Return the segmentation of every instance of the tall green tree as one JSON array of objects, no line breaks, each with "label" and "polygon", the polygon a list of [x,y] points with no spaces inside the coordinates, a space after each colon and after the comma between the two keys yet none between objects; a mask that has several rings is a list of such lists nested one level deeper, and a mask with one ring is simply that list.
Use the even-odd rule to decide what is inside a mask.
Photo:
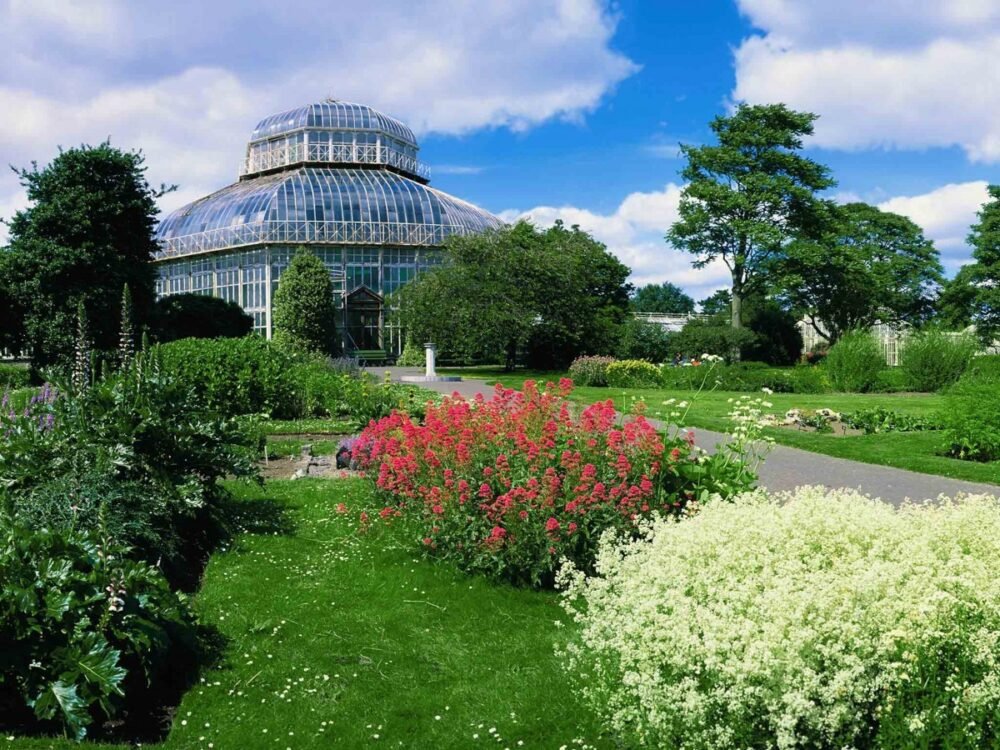
[{"label": "tall green tree", "polygon": [[862,203],[841,205],[827,204],[825,228],[817,237],[798,240],[790,244],[776,268],[776,283],[790,307],[800,312],[819,335],[833,343],[849,330],[869,327],[877,322],[920,324],[932,315],[935,296],[943,280],[943,271],[937,251],[918,226],[908,218]]},{"label": "tall green tree", "polygon": [[501,362],[510,368],[523,356],[540,368],[564,366],[580,353],[609,353],[614,349],[620,325],[627,315],[629,287],[626,281],[629,271],[597,241],[576,227],[568,229],[559,223],[544,232],[523,221],[513,226],[473,236],[450,238],[445,244],[446,263],[405,285],[396,295],[399,319],[414,341],[435,341],[444,355],[468,362]]},{"label": "tall green tree", "polygon": [[29,198],[29,207],[16,213],[9,223],[10,243],[1,262],[8,297],[17,317],[9,322],[12,333],[7,334],[20,348],[31,349],[34,365],[71,364],[78,305],[85,306],[94,347],[107,353],[116,350],[119,338],[121,289],[127,284],[132,290],[136,324],[146,322],[154,297],[154,270],[150,262],[157,247],[153,234],[157,215],[156,200],[171,188],[152,189],[146,180],[144,159],[140,152],[123,152],[106,142],[95,147],[85,146],[64,150],[43,170],[34,163],[30,169],[16,170]]},{"label": "tall green tree", "polygon": [[694,312],[695,306],[695,301],[679,287],[668,281],[660,284],[651,284],[640,287],[635,291],[631,301],[632,309],[638,312],[670,314],[689,314]]},{"label": "tall green tree", "polygon": [[339,342],[336,332],[336,308],[334,302],[334,290],[329,270],[317,256],[305,249],[300,249],[293,257],[287,269],[283,271],[272,301],[272,336],[278,345],[291,349],[333,355],[339,351]]},{"label": "tall green tree", "polygon": [[764,105],[740,105],[731,116],[715,118],[710,125],[718,143],[711,145],[680,147],[688,163],[681,173],[687,182],[681,197],[678,220],[665,236],[669,243],[694,255],[693,267],[701,269],[719,258],[731,273],[731,325],[737,329],[744,324],[742,309],[744,297],[763,288],[768,267],[793,237],[811,230],[816,223],[820,204],[815,193],[835,185],[826,167],[800,154],[803,137],[812,134],[816,115],[792,110],[782,104]]},{"label": "tall green tree", "polygon": [[978,222],[972,226],[968,241],[974,247],[973,256],[976,261],[973,272],[977,290],[974,320],[980,335],[984,341],[991,342],[1000,334],[1000,185],[990,185],[988,189],[989,199],[982,207],[978,214]]},{"label": "tall green tree", "polygon": [[978,289],[976,283],[976,268],[974,264],[967,264],[962,266],[953,278],[945,282],[936,301],[936,308],[937,318],[941,326],[946,329],[955,331],[964,329],[973,323],[978,309]]}]

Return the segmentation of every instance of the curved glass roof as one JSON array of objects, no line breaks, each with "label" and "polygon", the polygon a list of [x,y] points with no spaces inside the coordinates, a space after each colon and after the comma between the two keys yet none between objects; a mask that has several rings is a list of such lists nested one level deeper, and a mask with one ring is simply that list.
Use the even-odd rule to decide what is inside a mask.
[{"label": "curved glass roof", "polygon": [[306,128],[350,130],[379,131],[416,147],[417,142],[412,130],[401,122],[366,105],[334,100],[327,100],[269,116],[260,121],[251,135],[251,143]]},{"label": "curved glass roof", "polygon": [[171,213],[160,224],[156,233],[162,249],[156,256],[160,259],[264,243],[294,243],[373,244],[436,246],[451,234],[471,234],[502,226],[501,220],[482,209],[390,170],[355,167],[339,168],[301,166],[291,170],[245,179]]}]

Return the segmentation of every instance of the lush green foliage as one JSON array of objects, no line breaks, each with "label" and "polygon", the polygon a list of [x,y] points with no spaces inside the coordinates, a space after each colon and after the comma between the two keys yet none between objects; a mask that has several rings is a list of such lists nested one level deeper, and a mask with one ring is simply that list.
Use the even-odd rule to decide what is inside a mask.
[{"label": "lush green foliage", "polygon": [[569,377],[575,384],[585,386],[608,386],[607,372],[608,368],[615,361],[613,357],[600,356],[583,356],[575,359],[569,369]]},{"label": "lush green foliage", "polygon": [[643,360],[618,360],[609,364],[606,369],[607,386],[618,388],[631,388],[654,387],[660,385],[660,367]]},{"label": "lush green foliage", "polygon": [[687,163],[682,173],[685,183],[679,207],[680,218],[670,229],[666,238],[675,247],[695,255],[693,265],[699,269],[720,258],[732,274],[731,320],[734,328],[743,324],[742,303],[745,296],[761,289],[771,261],[779,255],[792,234],[808,230],[817,222],[819,202],[814,193],[834,185],[827,168],[799,154],[804,136],[811,135],[816,115],[792,111],[784,105],[739,105],[733,115],[716,117],[710,126],[717,139],[717,144],[681,147]]},{"label": "lush green foliage", "polygon": [[46,389],[22,413],[0,417],[0,512],[31,528],[99,530],[130,546],[150,562],[158,562],[175,585],[190,585],[197,576],[197,564],[226,532],[221,505],[226,496],[217,482],[226,476],[255,477],[260,437],[250,424],[205,411],[187,388],[159,368],[152,356],[140,355],[132,370],[101,380],[80,393],[57,395]]},{"label": "lush green foliage", "polygon": [[977,223],[972,226],[968,241],[973,248],[973,256],[976,261],[971,272],[976,285],[975,307],[973,318],[979,334],[984,342],[990,343],[1000,332],[1000,185],[990,185],[988,189],[989,193],[989,201],[979,210]]},{"label": "lush green foliage", "polygon": [[947,330],[955,331],[962,330],[973,324],[977,309],[976,265],[972,264],[967,264],[960,267],[954,278],[945,281],[935,304],[937,323]]},{"label": "lush green foliage", "polygon": [[614,347],[618,327],[627,315],[629,286],[626,281],[629,272],[604,246],[577,228],[567,229],[560,223],[543,232],[522,221],[515,226],[475,236],[449,238],[444,246],[447,262],[404,286],[399,293],[401,321],[414,341],[433,341],[439,345],[442,359],[464,363],[479,362],[505,363],[510,368],[523,356],[535,367],[566,367],[580,354],[609,354]]},{"label": "lush green foliage", "polygon": [[862,203],[843,205],[827,204],[822,228],[818,236],[805,238],[790,244],[779,262],[776,284],[791,307],[802,312],[823,338],[835,343],[848,330],[871,328],[877,321],[920,323],[932,313],[933,292],[943,279],[938,251],[911,219]]},{"label": "lush green foliage", "polygon": [[253,318],[242,309],[238,304],[216,297],[199,294],[176,294],[160,298],[155,304],[153,318],[153,332],[157,341],[164,343],[187,338],[238,338],[251,334],[253,326]]},{"label": "lush green foliage", "polygon": [[23,366],[0,363],[0,391],[8,389],[18,389],[26,387],[30,384],[31,379],[29,369]]},{"label": "lush green foliage", "polygon": [[422,426],[400,412],[371,425],[362,433],[353,456],[372,475],[384,504],[380,518],[407,524],[429,554],[454,561],[461,569],[508,581],[536,586],[550,585],[563,557],[588,570],[591,566],[600,536],[609,529],[632,530],[637,519],[663,512],[674,514],[692,511],[712,494],[729,495],[751,486],[756,478],[738,447],[729,444],[710,457],[693,450],[693,441],[683,434],[664,438],[640,415],[621,425],[611,400],[592,405],[574,419],[564,398],[573,386],[568,380],[540,391],[531,380],[520,393],[499,387],[491,400],[466,401],[457,397],[446,398],[440,406],[429,406]]},{"label": "lush green foliage", "polygon": [[57,364],[68,367],[72,357],[77,305],[81,303],[86,307],[95,349],[109,353],[118,347],[120,315],[119,302],[123,286],[128,285],[134,297],[137,325],[147,322],[154,296],[151,256],[157,248],[153,235],[158,210],[155,201],[164,192],[152,190],[146,181],[143,156],[139,153],[125,153],[104,143],[96,147],[83,146],[62,151],[46,168],[18,172],[31,206],[16,213],[10,223],[10,247],[0,253],[0,298],[7,298],[10,316],[2,327],[8,348],[29,350],[37,366]]},{"label": "lush green foliage", "polygon": [[633,294],[631,301],[632,309],[638,312],[643,312],[667,314],[689,314],[694,312],[695,306],[694,300],[679,287],[671,282],[667,281],[660,284],[651,284],[640,287]]},{"label": "lush green foliage", "polygon": [[308,352],[324,355],[334,355],[340,348],[336,330],[337,311],[334,302],[334,292],[329,270],[317,256],[307,250],[303,249],[296,253],[288,267],[282,272],[278,287],[273,296],[272,307],[273,335],[275,343],[293,352]]},{"label": "lush green foliage", "polygon": [[14,724],[33,716],[50,729],[64,728],[73,738],[82,739],[90,725],[139,708],[149,683],[162,692],[169,686],[181,687],[190,676],[195,663],[197,627],[186,601],[171,591],[162,575],[149,564],[132,560],[127,549],[111,537],[67,529],[55,531],[27,529],[0,521],[0,662],[0,707],[4,723]]},{"label": "lush green foliage", "polygon": [[880,406],[861,410],[844,415],[845,422],[851,427],[862,430],[867,434],[876,434],[888,432],[909,432],[939,429],[940,427],[937,423],[928,419],[898,412]]},{"label": "lush green foliage", "polygon": [[207,407],[229,416],[248,414],[263,414],[277,418],[294,418],[303,414],[294,371],[295,356],[285,352],[261,337],[249,336],[243,338],[185,339],[158,346],[154,349],[165,370],[183,386],[193,391]]},{"label": "lush green foliage", "polygon": [[670,346],[674,351],[690,358],[695,358],[707,354],[722,357],[729,361],[737,361],[743,348],[751,346],[756,340],[755,334],[747,328],[734,328],[718,321],[700,319],[689,321],[680,332],[670,335]]},{"label": "lush green foliage", "polygon": [[673,354],[672,347],[672,337],[659,325],[635,318],[630,318],[621,327],[620,336],[615,353],[620,359],[639,359],[654,363],[669,362]]},{"label": "lush green foliage", "polygon": [[830,348],[825,364],[830,381],[835,390],[847,392],[867,392],[873,389],[879,372],[886,368],[886,361],[878,344],[872,335],[865,331],[853,331],[844,335]]},{"label": "lush green foliage", "polygon": [[1000,461],[1000,356],[976,357],[962,378],[948,390],[942,417],[947,431],[946,454],[959,459],[985,462]]},{"label": "lush green foliage", "polygon": [[581,640],[566,651],[564,662],[582,694],[625,743],[649,747],[694,748],[953,748],[957,750],[996,746],[1000,739],[995,719],[1000,690],[995,674],[1000,656],[1000,581],[994,571],[1000,548],[1000,508],[996,499],[981,497],[901,509],[848,492],[804,487],[792,495],[747,496],[732,504],[711,504],[691,519],[654,521],[647,539],[616,544],[610,539],[600,549],[595,577],[566,574],[566,603],[582,628]]},{"label": "lush green foliage", "polygon": [[905,339],[900,357],[900,367],[906,377],[909,388],[916,391],[931,392],[940,390],[957,382],[969,365],[978,348],[977,342],[970,336],[946,334],[940,331],[932,329],[908,335]]}]

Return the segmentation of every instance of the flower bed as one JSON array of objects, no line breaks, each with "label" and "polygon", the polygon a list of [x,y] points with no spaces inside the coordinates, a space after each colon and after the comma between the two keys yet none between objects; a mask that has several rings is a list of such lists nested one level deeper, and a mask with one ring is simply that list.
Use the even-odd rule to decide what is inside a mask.
[{"label": "flower bed", "polygon": [[565,664],[573,681],[625,746],[683,748],[985,748],[998,746],[997,706],[1000,702],[1000,583],[995,573],[1000,549],[1000,506],[996,498],[974,497],[897,509],[853,492],[807,487],[769,497],[759,492],[707,508],[695,518],[651,523],[648,538],[621,543],[609,538],[600,550],[596,576],[565,571],[566,605],[580,625],[580,635],[564,651]]},{"label": "flower bed", "polygon": [[691,511],[711,493],[728,494],[732,477],[741,469],[726,453],[711,458],[696,449],[691,432],[665,438],[640,414],[621,424],[610,400],[590,405],[575,419],[566,400],[573,382],[565,380],[540,389],[529,380],[521,393],[498,385],[493,398],[468,401],[454,395],[440,405],[429,405],[423,425],[398,412],[367,427],[354,450],[354,460],[371,474],[384,505],[380,517],[415,523],[423,547],[431,554],[453,560],[463,569],[520,584],[550,586],[563,557],[588,571],[592,566],[599,538],[606,530],[632,530],[637,521],[658,512],[676,515]]}]

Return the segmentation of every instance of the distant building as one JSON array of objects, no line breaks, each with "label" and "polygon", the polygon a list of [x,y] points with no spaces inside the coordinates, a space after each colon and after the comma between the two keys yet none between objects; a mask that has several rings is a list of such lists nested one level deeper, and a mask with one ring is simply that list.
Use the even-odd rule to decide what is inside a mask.
[{"label": "distant building", "polygon": [[447,236],[472,234],[503,225],[500,219],[476,206],[430,187],[428,171],[417,159],[418,145],[412,131],[404,124],[365,105],[329,100],[266,117],[253,130],[237,182],[168,214],[157,228],[158,295],[193,293],[217,296],[237,303],[253,316],[255,330],[271,338],[271,300],[281,275],[299,246],[305,246],[322,259],[330,271],[341,316],[339,328],[346,351],[384,349],[397,354],[402,348],[401,332],[386,322],[385,297],[420,272],[441,262],[440,247]]}]

